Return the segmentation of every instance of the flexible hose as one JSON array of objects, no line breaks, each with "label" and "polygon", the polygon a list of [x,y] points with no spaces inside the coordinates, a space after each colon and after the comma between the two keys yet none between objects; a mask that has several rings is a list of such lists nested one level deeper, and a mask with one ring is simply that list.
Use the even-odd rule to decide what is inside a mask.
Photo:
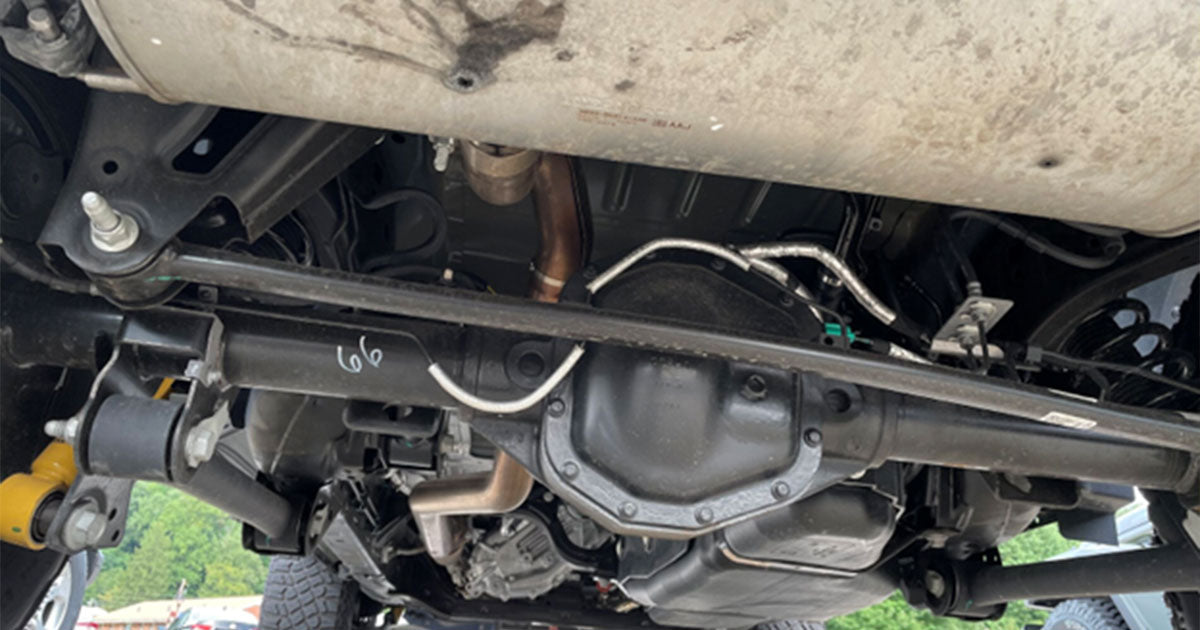
[{"label": "flexible hose", "polygon": [[24,260],[22,255],[20,254],[7,243],[0,241],[0,260],[10,267],[14,272],[28,280],[45,285],[54,290],[76,294],[98,295],[96,288],[90,283],[85,281],[68,279],[59,277],[44,269],[41,265]]},{"label": "flexible hose", "polygon": [[[1085,269],[1100,269],[1110,266],[1125,250],[1125,245],[1121,236],[1111,236],[1105,237],[1114,247],[1102,257],[1090,257],[1075,253],[1053,243],[1041,236],[1030,232],[1016,222],[992,213],[965,209],[954,212],[949,218],[949,222],[972,220],[978,220],[988,223],[1036,252],[1046,255],[1066,264]],[[1098,235],[1092,230],[1083,230],[1094,235]]]}]

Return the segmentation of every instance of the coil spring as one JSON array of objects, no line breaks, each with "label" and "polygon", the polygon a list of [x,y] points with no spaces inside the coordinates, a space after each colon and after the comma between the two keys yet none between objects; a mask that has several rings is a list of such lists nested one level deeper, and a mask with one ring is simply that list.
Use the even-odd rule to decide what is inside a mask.
[{"label": "coil spring", "polygon": [[[1189,381],[1197,371],[1196,358],[1189,353],[1174,346],[1171,328],[1150,320],[1149,307],[1142,301],[1131,298],[1120,298],[1110,302],[1084,319],[1064,344],[1063,349],[1067,355],[1091,360],[1122,364],[1154,371],[1176,380]],[[1108,386],[1102,397],[1112,402],[1149,407],[1187,409],[1197,406],[1196,396],[1164,384],[1148,380],[1136,375],[1106,372],[1110,377]],[[1134,344],[1146,336],[1156,340],[1153,349],[1144,356]],[[1124,327],[1120,326],[1116,318],[1121,313],[1131,313],[1134,317],[1133,323]],[[1076,385],[1082,385],[1086,377],[1078,376]]]}]

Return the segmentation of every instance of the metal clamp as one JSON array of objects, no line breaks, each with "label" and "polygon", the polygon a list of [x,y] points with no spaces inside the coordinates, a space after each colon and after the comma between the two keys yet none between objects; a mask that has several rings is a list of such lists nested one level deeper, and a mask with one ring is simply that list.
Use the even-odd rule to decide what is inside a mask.
[{"label": "metal clamp", "polygon": [[[935,353],[962,356],[967,355],[969,347],[973,353],[981,354],[983,350],[972,347],[980,345],[979,327],[982,327],[985,332],[990,331],[1011,308],[1015,302],[1009,300],[983,296],[970,296],[957,307],[933,338],[931,348]],[[988,353],[991,358],[1003,358],[1002,354],[996,355],[1001,349],[989,346]]]}]

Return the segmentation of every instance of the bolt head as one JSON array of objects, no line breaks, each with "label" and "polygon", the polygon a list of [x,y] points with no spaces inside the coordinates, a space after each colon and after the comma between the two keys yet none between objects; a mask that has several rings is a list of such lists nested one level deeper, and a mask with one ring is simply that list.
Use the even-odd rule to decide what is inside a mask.
[{"label": "bolt head", "polygon": [[767,384],[764,378],[757,374],[751,374],[744,382],[740,392],[741,396],[746,399],[752,401],[758,401],[762,400],[767,396],[768,390]]},{"label": "bolt head", "polygon": [[822,434],[818,429],[810,428],[804,432],[803,437],[805,444],[813,448],[820,446],[822,442]]},{"label": "bolt head", "polygon": [[707,507],[702,507],[697,510],[695,514],[695,518],[698,523],[705,524],[712,522],[714,515],[712,510]]},{"label": "bolt head", "polygon": [[573,462],[567,462],[562,469],[562,474],[566,479],[571,480],[575,479],[579,474],[580,470],[577,464]]},{"label": "bolt head", "polygon": [[190,430],[185,442],[185,456],[190,467],[194,468],[211,459],[214,454],[218,439],[214,432],[206,428],[197,428]]},{"label": "bolt head", "polygon": [[621,517],[626,519],[634,517],[637,513],[637,506],[630,502],[624,502],[620,507],[620,513]]},{"label": "bolt head", "polygon": [[560,417],[565,413],[566,405],[564,401],[556,398],[550,401],[547,408],[550,415],[554,417]]},{"label": "bolt head", "polygon": [[940,573],[929,569],[925,574],[924,579],[926,590],[935,598],[940,598],[946,594],[946,581]]},{"label": "bolt head", "polygon": [[781,500],[787,498],[791,492],[790,486],[784,481],[780,480],[772,484],[771,491],[772,495],[778,500]]},{"label": "bolt head", "polygon": [[81,549],[96,544],[103,535],[108,523],[92,504],[87,504],[77,507],[69,514],[64,525],[63,538],[68,547],[75,549]]}]

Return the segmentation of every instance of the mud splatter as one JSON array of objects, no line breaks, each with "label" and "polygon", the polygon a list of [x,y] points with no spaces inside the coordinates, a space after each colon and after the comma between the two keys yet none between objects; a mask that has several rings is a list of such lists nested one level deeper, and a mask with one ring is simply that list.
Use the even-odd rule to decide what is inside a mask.
[{"label": "mud splatter", "polygon": [[394,37],[395,33],[390,29],[370,14],[365,11],[359,6],[355,4],[344,4],[339,7],[338,12],[344,14],[349,15],[357,19],[373,29],[385,35]]},{"label": "mud splatter", "polygon": [[523,0],[508,14],[495,19],[485,19],[471,8],[465,0],[455,0],[455,4],[467,22],[466,39],[456,46],[457,60],[445,79],[447,86],[460,91],[474,91],[494,81],[494,72],[504,58],[535,41],[553,42],[561,30],[566,14],[565,6],[560,2],[546,6],[539,0]]},{"label": "mud splatter", "polygon": [[409,57],[376,47],[353,43],[337,38],[293,34],[278,24],[263,17],[245,6],[237,0],[218,0],[228,9],[260,28],[270,37],[289,47],[324,50],[346,54],[361,59],[372,59],[391,63],[419,72],[432,75],[441,75],[439,70]]}]

